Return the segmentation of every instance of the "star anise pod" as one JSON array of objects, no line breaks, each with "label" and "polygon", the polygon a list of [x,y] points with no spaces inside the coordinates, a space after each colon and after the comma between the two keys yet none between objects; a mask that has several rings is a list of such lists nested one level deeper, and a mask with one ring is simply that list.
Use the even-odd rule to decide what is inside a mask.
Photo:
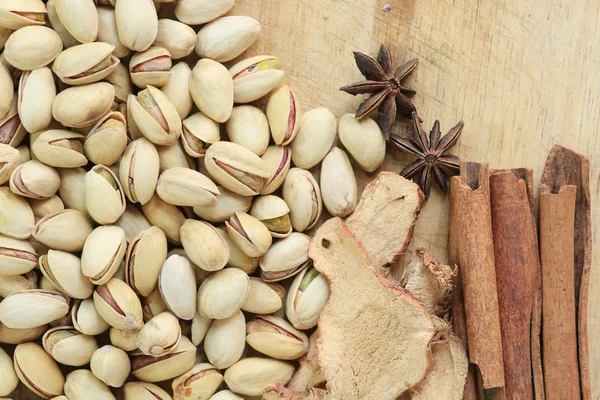
[{"label": "star anise pod", "polygon": [[353,95],[372,93],[372,95],[359,106],[355,115],[358,120],[379,108],[379,123],[387,139],[397,114],[410,118],[412,113],[417,111],[415,106],[407,96],[414,94],[415,90],[402,84],[402,80],[410,74],[418,64],[418,58],[408,61],[393,72],[391,55],[385,46],[381,45],[380,51],[377,60],[370,56],[359,52],[354,52],[355,61],[359,70],[367,80],[358,82],[339,89]]},{"label": "star anise pod", "polygon": [[404,168],[400,173],[404,178],[411,179],[420,173],[418,183],[424,194],[426,199],[429,197],[431,186],[433,176],[440,188],[446,195],[448,192],[448,176],[444,169],[452,171],[459,171],[460,167],[460,159],[453,155],[443,154],[454,146],[461,135],[464,124],[462,120],[446,134],[442,138],[439,121],[436,120],[430,133],[429,138],[423,129],[416,113],[412,114],[412,139],[406,139],[393,134],[391,140],[398,148],[418,157],[418,159]]}]

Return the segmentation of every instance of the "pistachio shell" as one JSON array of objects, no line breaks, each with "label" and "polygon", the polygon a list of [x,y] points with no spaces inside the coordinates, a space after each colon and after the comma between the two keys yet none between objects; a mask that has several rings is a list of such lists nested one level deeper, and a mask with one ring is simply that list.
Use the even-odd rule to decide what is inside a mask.
[{"label": "pistachio shell", "polygon": [[86,240],[82,251],[81,268],[84,275],[89,277],[92,282],[97,285],[102,285],[106,283],[113,277],[125,255],[127,248],[124,230],[117,226],[100,226],[93,230]]},{"label": "pistachio shell", "polygon": [[165,355],[173,351],[179,342],[181,337],[181,330],[178,319],[171,312],[164,312],[152,318],[144,325],[138,333],[136,341],[138,347],[144,354],[156,357]]},{"label": "pistachio shell", "polygon": [[19,380],[15,371],[11,357],[0,347],[0,375],[2,378],[0,381],[0,396],[6,396],[10,394],[17,387]]},{"label": "pistachio shell", "polygon": [[87,164],[87,159],[83,153],[83,146],[84,136],[65,130],[49,130],[42,133],[37,139],[31,148],[37,159],[45,164],[55,167],[62,168],[73,168],[85,165]]},{"label": "pistachio shell", "polygon": [[93,229],[92,222],[88,215],[76,210],[70,209],[66,209],[46,216],[39,220],[35,225],[32,232],[34,238],[41,243],[53,249],[71,252],[77,252],[82,250],[86,239]]},{"label": "pistachio shell", "polygon": [[207,400],[218,388],[223,381],[223,376],[213,365],[206,363],[196,365],[187,372],[174,379],[172,386],[174,395],[174,399],[181,400]]},{"label": "pistachio shell", "polygon": [[321,176],[320,183],[323,202],[330,214],[342,218],[347,216],[354,211],[357,200],[357,184],[353,169],[349,159],[345,152],[337,147],[333,147],[323,161],[321,171]]},{"label": "pistachio shell", "polygon": [[167,82],[160,89],[175,107],[181,119],[186,118],[190,113],[194,104],[189,89],[189,83],[191,79],[192,71],[186,62],[180,62],[171,68],[171,76]]},{"label": "pistachio shell", "polygon": [[266,151],[261,158],[267,165],[269,172],[269,178],[264,188],[260,192],[261,195],[267,195],[276,191],[283,183],[289,171],[292,157],[292,153],[291,148],[273,145],[268,147]]},{"label": "pistachio shell", "polygon": [[181,59],[191,54],[194,49],[196,42],[196,34],[192,28],[185,24],[171,19],[158,19],[158,33],[154,45],[162,47],[168,50],[173,59]]},{"label": "pistachio shell", "polygon": [[223,65],[216,61],[207,58],[203,58],[197,62],[192,71],[192,76],[190,82],[190,91],[194,102],[201,112],[210,118],[220,123],[226,122],[230,118],[233,107],[233,81],[228,71]]},{"label": "pistachio shell", "polygon": [[125,0],[121,1],[117,1],[115,5],[116,24],[120,41],[127,47],[135,51],[143,51],[149,48],[155,40],[158,32],[158,20],[157,13],[152,0]]},{"label": "pistachio shell", "polygon": [[[11,33],[12,35],[12,30],[7,28],[3,27],[0,26],[0,50],[1,52],[4,48],[4,46],[10,35]],[[195,42],[195,38],[194,36],[194,40]]]},{"label": "pistachio shell", "polygon": [[183,120],[182,133],[181,139],[185,150],[190,156],[197,158],[203,157],[208,147],[214,143],[220,141],[220,129],[219,124],[206,116],[200,112],[198,112]]},{"label": "pistachio shell", "polygon": [[0,185],[5,183],[9,181],[10,176],[14,170],[20,163],[20,154],[18,150],[8,145],[4,144],[0,144]]},{"label": "pistachio shell", "polygon": [[28,147],[24,145],[20,145],[15,149],[19,152],[20,158],[20,163],[24,163],[31,160],[31,155]]},{"label": "pistachio shell", "polygon": [[[169,311],[169,309],[166,304],[162,297],[162,295],[158,286],[156,286],[149,295],[141,299],[142,303],[144,318],[145,323],[150,320],[154,317],[164,312]],[[169,252],[167,257],[169,257],[178,253],[171,251],[173,252]]]},{"label": "pistachio shell", "polygon": [[385,138],[378,124],[372,119],[367,117],[359,120],[355,118],[353,114],[345,114],[340,121],[338,129],[340,140],[346,149],[356,161],[361,168],[368,172],[372,172],[381,166],[385,158],[386,146]]},{"label": "pistachio shell", "polygon": [[114,328],[124,330],[136,330],[142,327],[143,323],[142,310],[141,303],[131,288],[124,282],[118,279],[113,278],[103,285],[96,288],[94,295],[94,303],[98,312],[106,322]]},{"label": "pistachio shell", "polygon": [[249,291],[249,276],[244,272],[236,268],[227,268],[216,272],[203,281],[198,291],[198,311],[202,316],[215,319],[222,319],[229,318],[239,310],[247,298]]},{"label": "pistachio shell", "polygon": [[82,43],[90,43],[96,40],[98,33],[98,16],[95,4],[91,1],[71,0],[55,0],[56,11],[63,25],[75,39]]},{"label": "pistachio shell", "polygon": [[271,314],[281,309],[282,305],[282,300],[285,294],[285,289],[280,285],[273,283],[267,283],[259,278],[251,277],[248,297],[242,306],[242,310],[248,312],[258,314]]},{"label": "pistachio shell", "polygon": [[206,271],[214,271],[222,269],[227,263],[230,255],[229,248],[226,243],[213,226],[205,222],[187,219],[181,227],[180,231],[181,241],[186,252],[195,265]]},{"label": "pistachio shell", "polygon": [[236,212],[245,212],[250,209],[252,202],[252,196],[243,196],[228,190],[222,186],[218,186],[219,191],[221,194],[217,195],[217,203],[214,205],[194,207],[194,213],[196,214],[206,221],[215,222],[224,222],[230,218]]},{"label": "pistachio shell", "polygon": [[56,362],[46,353],[42,347],[32,342],[20,344],[16,347],[13,359],[16,373],[22,383],[39,396],[48,399],[62,394],[65,379]]},{"label": "pistachio shell", "polygon": [[28,241],[15,239],[0,235],[0,275],[19,275],[24,274],[34,269],[37,264],[37,254],[34,248]]},{"label": "pistachio shell", "polygon": [[272,56],[263,55],[253,57],[240,61],[229,70],[234,83],[234,99],[235,103],[248,103],[256,100],[266,95],[280,84],[285,75],[284,71],[279,68],[281,68],[280,61]]},{"label": "pistachio shell", "polygon": [[48,20],[52,29],[58,33],[61,38],[64,47],[67,48],[80,44],[80,42],[72,36],[63,24],[60,19],[56,10],[56,0],[48,0],[46,3],[48,14]]},{"label": "pistachio shell", "polygon": [[110,340],[112,345],[125,351],[132,351],[137,349],[136,341],[138,330],[121,330],[111,327],[109,333]]},{"label": "pistachio shell", "polygon": [[151,227],[152,225],[147,219],[141,210],[130,204],[127,205],[124,213],[119,220],[114,224],[124,229],[126,236],[127,243],[131,243],[134,238],[142,231]]},{"label": "pistachio shell", "polygon": [[12,173],[10,179],[10,187],[12,192],[21,196],[36,199],[45,199],[53,196],[58,190],[60,186],[60,177],[58,173],[55,169],[35,160],[32,160],[18,166]]},{"label": "pistachio shell", "polygon": [[213,395],[209,400],[243,400],[243,398],[236,395],[232,392],[228,390],[222,390]]},{"label": "pistachio shell", "polygon": [[87,213],[87,209],[85,201],[85,178],[86,170],[82,168],[68,168],[66,169],[59,169],[59,174],[61,178],[61,186],[59,189],[59,194],[64,203],[65,208],[71,208],[82,212]]},{"label": "pistachio shell", "polygon": [[0,117],[4,117],[8,112],[10,108],[14,96],[13,91],[13,84],[11,76],[8,71],[4,64],[0,63],[0,91],[3,95],[0,99]]},{"label": "pistachio shell", "polygon": [[109,168],[102,165],[96,165],[86,174],[85,181],[85,188],[86,206],[89,213],[95,221],[101,224],[110,224],[116,222],[125,211],[126,201],[121,185],[119,181]]},{"label": "pistachio shell", "polygon": [[110,326],[98,313],[94,305],[93,299],[91,297],[84,300],[76,300],[71,310],[71,316],[74,327],[79,331],[87,335],[96,336],[108,330]]},{"label": "pistachio shell", "polygon": [[180,140],[177,140],[174,145],[166,146],[157,146],[157,150],[159,157],[160,166],[159,171],[161,173],[171,168],[181,167],[188,169],[196,169],[196,161],[186,153]]},{"label": "pistachio shell", "polygon": [[198,172],[187,168],[176,167],[164,171],[159,177],[157,185],[156,192],[160,198],[170,204],[181,206],[202,206],[216,204],[216,196],[220,194],[218,188],[209,178]]},{"label": "pistachio shell", "polygon": [[235,0],[179,0],[176,5],[175,14],[178,20],[189,25],[197,25],[204,24],[222,16],[228,12],[233,7]]},{"label": "pistachio shell", "polygon": [[180,342],[172,352],[164,356],[158,357],[147,356],[140,352],[135,352],[131,355],[132,373],[135,378],[148,382],[157,382],[170,379],[180,375],[192,368],[195,362],[196,356],[196,348],[187,337],[182,336]]},{"label": "pistachio shell", "polygon": [[43,67],[32,71],[24,71],[20,79],[18,94],[18,111],[21,122],[28,132],[39,132],[45,129],[50,125],[52,118],[52,105],[56,95],[56,88],[51,70],[47,67]]},{"label": "pistachio shell", "polygon": [[266,115],[259,109],[253,106],[245,105],[243,106],[234,107],[232,114],[226,125],[227,132],[230,140],[233,142],[243,146],[254,153],[260,156],[265,152],[269,144],[270,137],[268,121]]},{"label": "pistachio shell", "polygon": [[116,47],[113,52],[114,57],[122,58],[127,57],[131,51],[120,41],[116,22],[115,9],[111,7],[97,7],[98,19],[98,34],[97,41],[108,43]]},{"label": "pistachio shell", "polygon": [[112,73],[120,62],[118,58],[111,54],[116,47],[111,44],[100,42],[96,42],[74,46],[63,51],[59,54],[53,64],[52,69],[55,74],[65,83],[71,85],[79,85],[97,82],[105,78]]},{"label": "pistachio shell", "polygon": [[297,275],[289,289],[286,301],[286,314],[288,319],[296,329],[306,330],[316,326],[321,311],[327,302],[329,295],[329,286],[325,277],[318,273],[315,269],[311,267],[302,271]]},{"label": "pistachio shell", "polygon": [[212,59],[219,62],[227,62],[237,57],[250,47],[256,40],[261,30],[260,23],[253,18],[245,16],[229,16],[220,18],[206,25],[198,32],[195,51],[200,57]]},{"label": "pistachio shell", "polygon": [[250,274],[254,272],[258,266],[258,257],[250,257],[243,253],[240,249],[231,238],[225,229],[220,228],[216,228],[218,233],[219,233],[224,241],[227,245],[229,249],[229,259],[227,263],[227,266],[236,268],[240,269],[248,274]]},{"label": "pistachio shell", "polygon": [[159,276],[158,285],[163,299],[171,312],[181,319],[188,320],[192,320],[196,311],[196,282],[193,267],[189,261],[184,257],[176,255],[171,255],[164,263]]},{"label": "pistachio shell", "polygon": [[148,296],[156,286],[161,268],[167,257],[167,241],[164,232],[158,227],[153,226],[143,230],[132,240],[127,252],[126,260],[125,275],[126,281],[135,291],[143,296]]},{"label": "pistachio shell", "polygon": [[322,201],[319,186],[310,172],[299,168],[293,168],[288,173],[283,186],[283,198],[290,208],[290,215],[293,228],[300,232],[310,229],[315,226],[321,214],[322,208]]},{"label": "pistachio shell", "polygon": [[128,68],[121,63],[118,63],[110,74],[105,79],[112,84],[115,90],[115,97],[114,101],[119,104],[127,101],[128,96],[133,93],[133,83],[132,83]]},{"label": "pistachio shell", "polygon": [[300,358],[308,352],[308,337],[304,333],[297,330],[285,320],[276,316],[264,315],[259,315],[247,324],[246,329],[247,334],[246,338],[246,342],[256,350],[271,357],[283,360],[294,360]]},{"label": "pistachio shell", "polygon": [[172,400],[172,398],[169,394],[159,387],[153,384],[144,382],[128,382],[124,387],[124,400]]},{"label": "pistachio shell", "polygon": [[148,203],[142,205],[143,212],[151,223],[163,230],[168,240],[175,244],[180,244],[180,229],[186,219],[186,215],[176,207],[161,200],[158,195],[154,195]]},{"label": "pistachio shell", "polygon": [[0,297],[7,297],[12,294],[19,291],[33,289],[37,289],[37,281],[38,279],[36,273],[33,271],[28,272],[28,273],[20,275],[0,275]]},{"label": "pistachio shell", "polygon": [[197,312],[194,317],[192,321],[191,328],[191,339],[192,343],[196,346],[200,345],[204,339],[209,328],[213,321],[214,320],[210,318],[204,317]]},{"label": "pistachio shell", "polygon": [[123,153],[127,145],[126,122],[125,117],[119,112],[110,112],[100,119],[87,136],[84,143],[84,151],[87,158],[94,163],[110,166],[117,162]]},{"label": "pistachio shell", "polygon": [[54,118],[64,126],[69,127],[79,128],[93,125],[105,115],[109,112],[115,95],[114,87],[109,82],[98,82],[85,85],[72,87],[65,89],[56,96],[52,106],[52,114]]},{"label": "pistachio shell", "polygon": [[236,244],[242,252],[251,257],[258,257],[266,253],[272,243],[272,238],[270,232],[263,223],[246,213],[236,212],[226,223],[227,230],[231,238]]},{"label": "pistachio shell", "polygon": [[265,196],[258,196],[253,202],[252,208],[250,209],[249,214],[259,220],[267,227],[274,238],[281,238],[288,237],[292,232],[291,221],[289,215],[290,211],[289,207],[285,201],[279,197],[272,195],[267,195]]},{"label": "pistachio shell", "polygon": [[0,143],[9,145],[16,148],[22,141],[26,135],[27,132],[21,122],[18,113],[18,95],[13,95],[9,110],[0,120],[0,133],[1,131]]},{"label": "pistachio shell", "polygon": [[47,329],[47,325],[42,325],[37,327],[25,329],[19,329],[9,328],[0,321],[0,342],[7,344],[17,344],[34,341],[41,336]]},{"label": "pistachio shell", "polygon": [[322,161],[333,145],[336,135],[337,129],[336,118],[334,114],[326,108],[315,108],[303,114],[300,120],[298,133],[291,144],[292,154],[292,160],[296,166],[307,170],[312,168]]},{"label": "pistachio shell", "polygon": [[120,162],[119,173],[119,178],[124,191],[128,199],[133,203],[138,202],[142,204],[148,203],[154,194],[159,172],[159,161],[158,154],[153,144],[144,138],[140,138],[130,143],[127,147]]},{"label": "pistachio shell", "polygon": [[60,37],[56,32],[49,28],[42,26],[27,26],[16,31],[8,38],[3,53],[7,61],[16,68],[22,70],[34,70],[45,66],[51,63],[58,55],[62,50],[63,45]]},{"label": "pistachio shell", "polygon": [[238,310],[230,317],[213,321],[208,331],[204,340],[204,347],[208,360],[216,367],[220,369],[224,369],[229,367],[239,361],[244,351],[246,334],[245,323],[245,319],[242,311]]},{"label": "pistachio shell", "polygon": [[131,367],[128,355],[121,349],[109,345],[105,345],[94,352],[91,358],[90,368],[95,377],[108,386],[115,387],[122,387],[124,384],[130,373]]},{"label": "pistachio shell", "polygon": [[58,292],[35,289],[22,291],[16,292],[4,299],[0,304],[0,321],[9,328],[18,329],[25,329],[34,328],[48,323],[64,316],[69,312],[69,301],[68,297]]},{"label": "pistachio shell", "polygon": [[86,335],[79,332],[72,326],[63,326],[50,329],[42,336],[42,343],[46,352],[52,356],[60,364],[72,366],[82,366],[89,363],[93,354],[98,348],[96,340],[93,336]]},{"label": "pistachio shell", "polygon": [[23,198],[15,194],[7,187],[0,187],[0,234],[17,239],[26,239],[31,236],[34,225],[34,216],[30,206]]},{"label": "pistachio shell", "polygon": [[150,85],[156,87],[162,86],[168,81],[171,76],[171,65],[172,67],[171,55],[167,49],[157,46],[153,46],[142,52],[135,53],[130,60],[129,65],[129,69],[132,81],[137,87],[144,88]]},{"label": "pistachio shell", "polygon": [[96,378],[92,372],[88,370],[81,369],[72,372],[68,374],[64,386],[64,391],[69,400],[87,400],[92,399],[115,400],[115,397],[107,386],[97,378]]},{"label": "pistachio shell", "polygon": [[298,232],[294,232],[288,237],[280,240],[273,244],[265,254],[260,258],[261,275],[264,280],[269,282],[282,280],[287,278],[296,274],[308,265],[308,249],[310,242],[310,237],[304,234]]},{"label": "pistachio shell", "polygon": [[152,86],[149,86],[136,96],[130,95],[128,102],[133,119],[143,135],[152,142],[159,145],[171,145],[181,136],[182,124],[181,119],[175,107],[161,91]]},{"label": "pistachio shell", "polygon": [[26,26],[37,25],[44,25],[46,13],[47,13],[45,5],[43,4],[41,0],[4,0],[0,9],[0,26],[9,29],[16,30]]},{"label": "pistachio shell", "polygon": [[278,383],[284,386],[288,383],[291,378],[294,371],[293,365],[289,363],[277,360],[255,357],[250,357],[241,360],[228,369],[225,373],[224,378],[227,385],[233,392],[250,396],[257,396],[261,395],[265,387],[270,384],[274,384]]},{"label": "pistachio shell", "polygon": [[39,266],[44,276],[50,280],[57,290],[73,298],[80,299],[84,299],[88,298],[93,294],[94,286],[90,281],[81,271],[81,262],[79,258],[72,254],[66,252],[54,250],[49,250],[47,254],[40,257],[39,262]]},{"label": "pistachio shell", "polygon": [[276,144],[281,145],[287,145],[294,139],[298,131],[301,113],[300,106],[295,94],[288,85],[283,84],[270,96],[267,106],[266,113],[268,118],[272,136]]}]

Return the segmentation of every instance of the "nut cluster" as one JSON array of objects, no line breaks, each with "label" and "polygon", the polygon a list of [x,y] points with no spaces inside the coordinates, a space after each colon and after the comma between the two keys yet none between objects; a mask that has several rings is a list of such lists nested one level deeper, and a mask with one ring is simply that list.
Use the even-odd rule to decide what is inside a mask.
[{"label": "nut cluster", "polygon": [[[302,113],[297,95],[283,80],[285,75],[277,58],[266,55],[244,58],[243,53],[256,41],[261,29],[259,22],[247,16],[226,16],[235,0],[1,0],[0,5],[0,171],[0,343],[0,357],[0,397],[9,396],[20,382],[42,398],[77,400],[96,398],[114,399],[117,392],[126,400],[185,399],[236,399],[259,395],[271,383],[287,384],[295,370],[294,361],[308,353],[307,330],[314,328],[330,293],[327,281],[310,264],[307,231],[317,226],[324,206],[331,215],[344,217],[352,213],[357,201],[357,184],[347,152],[334,146],[337,135],[358,166],[371,173],[384,162],[385,138],[374,121],[344,116],[340,121],[325,107]],[[170,394],[154,383],[172,380]],[[319,180],[308,170],[321,165]]]}]

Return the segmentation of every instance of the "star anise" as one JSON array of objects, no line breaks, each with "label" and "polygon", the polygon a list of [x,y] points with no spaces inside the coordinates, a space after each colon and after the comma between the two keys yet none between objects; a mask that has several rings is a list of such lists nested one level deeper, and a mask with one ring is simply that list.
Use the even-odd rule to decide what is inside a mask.
[{"label": "star anise", "polygon": [[392,126],[398,113],[406,118],[411,118],[411,114],[417,111],[415,106],[407,96],[414,94],[415,90],[402,84],[402,80],[410,74],[418,64],[418,59],[410,60],[392,72],[392,61],[390,53],[385,46],[381,45],[380,51],[377,60],[370,56],[359,52],[354,52],[355,60],[359,70],[367,80],[358,82],[339,89],[353,95],[372,93],[373,94],[358,107],[355,118],[359,119],[379,108],[379,120],[383,133],[388,137]]},{"label": "star anise", "polygon": [[424,194],[426,199],[429,197],[432,181],[432,177],[434,177],[440,188],[446,195],[448,192],[448,176],[444,170],[459,171],[460,167],[460,159],[453,155],[443,154],[454,146],[461,135],[464,124],[462,120],[446,134],[442,138],[439,121],[436,120],[430,133],[429,138],[423,129],[416,113],[412,113],[412,139],[406,139],[393,134],[391,140],[398,148],[414,155],[418,157],[418,159],[404,168],[400,173],[404,178],[411,179],[420,173],[418,183]]}]

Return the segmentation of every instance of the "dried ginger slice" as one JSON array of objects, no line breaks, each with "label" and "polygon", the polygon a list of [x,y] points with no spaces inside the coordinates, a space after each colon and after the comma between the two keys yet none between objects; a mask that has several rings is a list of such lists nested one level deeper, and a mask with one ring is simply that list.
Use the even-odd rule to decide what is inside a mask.
[{"label": "dried ginger slice", "polygon": [[438,333],[439,325],[433,322],[433,317],[422,307],[416,304],[410,295],[400,292],[394,293],[382,285],[378,280],[364,248],[352,234],[340,218],[333,218],[326,222],[317,230],[309,248],[309,255],[316,269],[328,278],[330,285],[330,297],[319,318],[320,338],[317,342],[318,358],[327,383],[327,388],[332,399],[354,399],[371,400],[394,399],[423,380],[431,367],[431,343]]},{"label": "dried ginger slice", "polygon": [[288,388],[298,391],[306,391],[325,382],[325,379],[321,368],[318,362],[318,356],[317,342],[320,336],[318,329],[309,337],[309,346],[308,353],[299,360],[299,367],[294,374],[288,384]]},{"label": "dried ginger slice", "polygon": [[365,187],[360,200],[353,214],[346,219],[347,226],[357,239],[362,243],[379,275],[386,275],[386,266],[396,260],[398,256],[405,252],[413,237],[414,227],[424,200],[424,195],[416,184],[393,172],[381,172],[374,180]]}]

